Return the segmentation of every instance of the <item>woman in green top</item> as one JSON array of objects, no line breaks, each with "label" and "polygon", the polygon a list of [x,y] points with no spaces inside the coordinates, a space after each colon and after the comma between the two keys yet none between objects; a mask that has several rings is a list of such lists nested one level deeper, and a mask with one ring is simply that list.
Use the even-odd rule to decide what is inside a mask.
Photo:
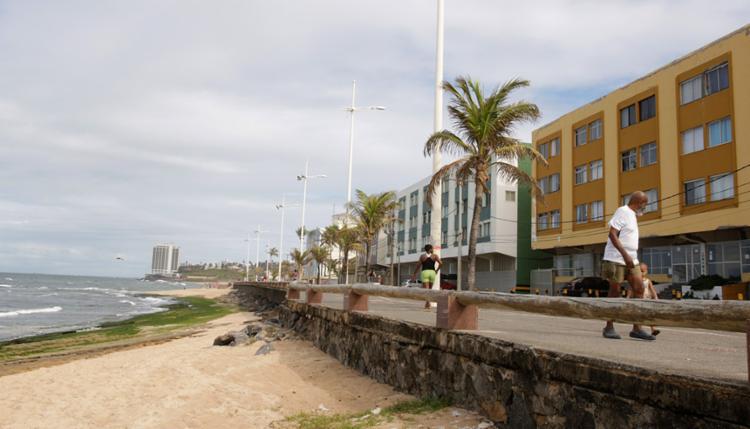
[{"label": "woman in green top", "polygon": [[[424,248],[425,253],[420,256],[419,265],[418,263],[411,280],[416,280],[417,274],[421,271],[420,277],[423,289],[424,288],[430,289],[436,280],[437,274],[443,264],[439,256],[434,254],[432,245],[428,244]],[[429,301],[425,302],[425,308],[429,309],[431,305]]]}]

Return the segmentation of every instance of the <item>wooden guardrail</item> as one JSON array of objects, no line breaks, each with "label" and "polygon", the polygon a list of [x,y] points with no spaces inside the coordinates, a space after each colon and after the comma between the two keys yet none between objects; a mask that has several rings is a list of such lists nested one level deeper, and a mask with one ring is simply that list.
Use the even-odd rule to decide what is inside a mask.
[{"label": "wooden guardrail", "polygon": [[287,295],[288,299],[300,299],[299,292],[305,291],[307,302],[313,304],[321,303],[324,293],[344,294],[344,309],[351,311],[368,311],[367,296],[377,296],[434,302],[438,303],[436,327],[448,329],[478,330],[478,308],[496,308],[583,319],[612,320],[616,322],[738,332],[747,332],[748,378],[750,382],[750,301],[683,300],[679,301],[612,298],[579,298],[552,296],[522,295],[488,292],[448,291],[363,284],[343,285],[315,285],[303,283],[289,283]]}]

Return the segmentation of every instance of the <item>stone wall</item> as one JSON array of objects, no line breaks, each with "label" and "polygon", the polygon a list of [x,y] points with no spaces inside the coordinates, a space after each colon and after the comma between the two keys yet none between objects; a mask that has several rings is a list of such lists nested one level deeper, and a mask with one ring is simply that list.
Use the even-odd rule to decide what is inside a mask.
[{"label": "stone wall", "polygon": [[277,306],[282,325],[292,328],[319,348],[348,366],[379,381],[420,397],[443,397],[458,405],[481,411],[500,427],[515,428],[746,428],[750,427],[750,385],[743,382],[736,383],[665,374],[645,369],[587,357],[547,351],[465,332],[446,331],[423,325],[393,320],[365,313],[347,312],[285,299],[286,284],[235,283],[235,293],[243,307],[254,310]]},{"label": "stone wall", "polygon": [[292,328],[327,353],[347,365],[379,381],[420,397],[444,397],[458,405],[482,411],[501,427],[516,428],[741,428],[750,425],[750,387],[745,383],[730,383],[664,374],[649,370],[595,359],[541,350],[479,335],[441,330],[426,326],[392,320],[364,313],[350,313],[324,307],[290,301],[280,307],[280,318],[283,325]]}]

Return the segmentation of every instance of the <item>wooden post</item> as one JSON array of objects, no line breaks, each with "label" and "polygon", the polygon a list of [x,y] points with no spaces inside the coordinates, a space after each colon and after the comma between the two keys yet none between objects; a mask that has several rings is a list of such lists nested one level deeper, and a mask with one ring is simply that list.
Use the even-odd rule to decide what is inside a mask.
[{"label": "wooden post", "polygon": [[458,330],[478,330],[478,315],[479,313],[477,305],[462,305],[457,299],[452,296],[442,296],[437,298],[437,315],[436,326],[441,329]]},{"label": "wooden post", "polygon": [[306,294],[306,303],[309,304],[322,304],[323,294],[322,292],[318,292],[310,289],[307,289]]},{"label": "wooden post", "polygon": [[291,288],[287,290],[287,297],[285,297],[289,300],[299,300],[300,298],[300,291],[297,289],[291,289]]},{"label": "wooden post", "polygon": [[357,311],[368,312],[368,295],[361,295],[351,291],[344,295],[344,304],[343,306],[345,311]]}]

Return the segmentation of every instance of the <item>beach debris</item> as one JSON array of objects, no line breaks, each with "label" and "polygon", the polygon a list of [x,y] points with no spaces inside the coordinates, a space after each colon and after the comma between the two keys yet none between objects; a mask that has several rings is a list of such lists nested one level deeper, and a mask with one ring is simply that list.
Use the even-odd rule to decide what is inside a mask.
[{"label": "beach debris", "polygon": [[261,355],[265,355],[269,353],[273,350],[272,344],[267,342],[256,351],[255,355],[257,356]]},{"label": "beach debris", "polygon": [[382,409],[379,407],[377,407],[371,410],[371,414],[375,415],[379,415],[381,413]]},{"label": "beach debris", "polygon": [[488,422],[481,422],[477,427],[477,429],[488,429],[493,428],[496,426],[492,423]]},{"label": "beach debris", "polygon": [[457,410],[453,410],[452,412],[452,416],[454,417],[458,417],[462,416],[462,414],[461,412]]},{"label": "beach debris", "polygon": [[326,412],[330,411],[329,409],[322,404],[319,404],[318,409],[318,411],[322,412]]}]

